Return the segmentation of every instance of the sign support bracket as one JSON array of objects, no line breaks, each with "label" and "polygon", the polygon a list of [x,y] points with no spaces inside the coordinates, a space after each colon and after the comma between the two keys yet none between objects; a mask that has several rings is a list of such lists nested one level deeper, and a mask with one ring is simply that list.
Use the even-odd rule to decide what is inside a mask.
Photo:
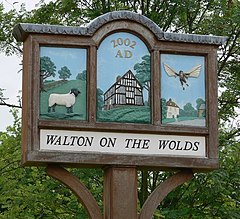
[{"label": "sign support bracket", "polygon": [[85,186],[86,185],[82,184],[78,178],[59,165],[49,164],[46,169],[47,174],[57,180],[58,180],[69,188],[76,196],[80,202],[84,206],[87,211],[90,218],[93,219],[102,219],[102,216],[101,211],[95,199],[90,192]]},{"label": "sign support bracket", "polygon": [[155,189],[150,195],[145,202],[141,210],[140,214],[139,219],[151,219],[156,209],[162,200],[173,190],[178,186],[193,178],[193,174],[192,170],[187,169],[179,172],[170,177],[155,188]]},{"label": "sign support bracket", "polygon": [[[193,178],[193,174],[192,170],[186,169],[179,172],[170,177],[159,185],[158,185],[145,202],[138,218],[137,211],[137,171],[136,167],[120,166],[110,166],[104,169],[104,219],[120,219],[124,218],[128,219],[151,219],[156,209],[162,200],[176,187]],[[50,164],[47,167],[46,171],[48,175],[58,180],[68,187],[76,196],[86,209],[90,218],[93,219],[103,219],[101,211],[96,201],[88,189],[82,184],[78,178],[59,165]]]}]

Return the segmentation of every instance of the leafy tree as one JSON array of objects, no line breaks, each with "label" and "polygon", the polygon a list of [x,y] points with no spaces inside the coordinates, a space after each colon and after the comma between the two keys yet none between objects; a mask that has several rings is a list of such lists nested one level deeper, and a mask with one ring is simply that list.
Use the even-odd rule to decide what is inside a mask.
[{"label": "leafy tree", "polygon": [[162,115],[162,119],[168,118],[167,117],[167,105],[166,104],[167,102],[165,98],[162,98],[161,101],[161,105]]},{"label": "leafy tree", "polygon": [[[45,168],[27,167],[22,167],[20,150],[21,144],[21,121],[18,115],[18,111],[13,110],[14,122],[13,126],[9,126],[5,132],[0,133],[0,202],[0,218],[69,218],[80,218],[87,219],[88,217],[86,212],[75,196],[66,188],[58,182],[46,175]],[[72,173],[81,179],[82,182],[90,189],[97,200],[99,200],[99,205],[101,206],[102,195],[103,174],[101,170],[99,169],[89,171],[88,169],[71,169]]]},{"label": "leafy tree", "polygon": [[102,110],[104,106],[104,101],[103,96],[104,92],[99,88],[97,88],[97,110]]},{"label": "leafy tree", "polygon": [[135,76],[144,88],[149,92],[150,90],[150,74],[151,70],[150,65],[150,56],[148,55],[146,55],[142,57],[142,61],[143,60],[141,63],[137,63],[134,65],[134,69],[136,72]]},{"label": "leafy tree", "polygon": [[196,116],[197,115],[196,111],[193,107],[191,103],[186,103],[188,104],[184,105],[183,109],[185,113],[186,116]]},{"label": "leafy tree", "polygon": [[143,87],[143,88],[147,90],[148,94],[148,103],[149,105],[150,95],[150,79],[151,81],[150,74],[151,70],[150,61],[150,56],[148,55],[146,55],[142,57],[142,61],[143,60],[141,63],[137,63],[134,65],[134,69],[136,72],[135,76]]},{"label": "leafy tree", "polygon": [[205,102],[202,98],[198,98],[196,101],[196,109],[198,110],[202,104],[205,104]]},{"label": "leafy tree", "polygon": [[84,70],[82,72],[77,75],[76,79],[78,80],[82,80],[86,81],[87,79],[87,72],[88,71]]},{"label": "leafy tree", "polygon": [[7,55],[11,55],[15,54],[20,55],[22,54],[22,48],[21,43],[16,42],[12,34],[12,30],[14,26],[18,23],[23,22],[28,15],[23,5],[18,13],[15,9],[14,11],[14,9],[7,12],[4,11],[3,3],[0,3],[0,51],[5,53]]},{"label": "leafy tree", "polygon": [[40,89],[43,90],[44,90],[44,83],[43,83],[46,78],[51,77],[55,77],[56,66],[55,65],[51,59],[49,58],[51,57],[44,56],[40,58]]},{"label": "leafy tree", "polygon": [[70,78],[71,74],[71,73],[67,66],[62,67],[58,72],[59,76],[60,79],[67,80],[65,79]]}]

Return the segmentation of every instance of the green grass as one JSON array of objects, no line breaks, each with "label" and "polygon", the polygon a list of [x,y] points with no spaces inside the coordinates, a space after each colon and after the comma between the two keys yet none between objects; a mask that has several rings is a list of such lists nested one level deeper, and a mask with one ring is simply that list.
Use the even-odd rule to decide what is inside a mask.
[{"label": "green grass", "polygon": [[[64,83],[60,83],[60,85],[47,90],[46,92],[42,91],[40,93],[40,118],[45,119],[60,119],[81,120],[86,120],[87,116],[86,101],[86,82],[81,80],[69,80],[71,81],[67,81]],[[55,111],[55,112],[48,113],[48,103],[49,95],[52,93],[59,93],[63,94],[68,93],[72,88],[76,88],[81,92],[76,99],[76,101],[73,107],[73,113],[67,113],[67,110],[65,106],[56,106]]]},{"label": "green grass", "polygon": [[104,122],[112,122],[131,123],[138,123],[149,124],[151,121],[150,111],[150,107],[148,106],[123,106],[125,107],[120,107],[109,110],[102,111],[98,111],[97,116],[97,121]]}]

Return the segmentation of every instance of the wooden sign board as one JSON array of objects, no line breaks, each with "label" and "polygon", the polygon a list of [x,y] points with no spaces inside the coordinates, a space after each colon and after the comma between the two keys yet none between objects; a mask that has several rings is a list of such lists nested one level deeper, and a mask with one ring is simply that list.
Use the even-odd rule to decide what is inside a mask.
[{"label": "wooden sign board", "polygon": [[93,21],[86,27],[69,27],[49,25],[23,24],[17,25],[14,30],[14,35],[17,40],[24,42],[23,91],[23,122],[22,161],[24,165],[43,165],[49,163],[60,163],[65,165],[86,166],[125,165],[151,169],[155,168],[159,169],[192,168],[196,170],[205,170],[218,168],[217,105],[217,87],[216,60],[218,47],[227,39],[223,37],[169,33],[164,32],[153,22],[144,16],[126,11],[106,13]]}]

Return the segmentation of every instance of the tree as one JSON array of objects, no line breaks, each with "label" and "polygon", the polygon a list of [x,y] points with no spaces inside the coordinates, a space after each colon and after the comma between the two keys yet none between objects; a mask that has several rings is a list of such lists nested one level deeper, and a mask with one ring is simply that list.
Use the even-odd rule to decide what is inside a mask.
[{"label": "tree", "polygon": [[[5,132],[0,133],[0,195],[0,218],[79,218],[88,219],[87,214],[83,207],[69,190],[58,182],[46,175],[45,168],[27,167],[23,168],[21,165],[21,155],[20,151],[21,145],[21,121],[18,115],[18,111],[14,110],[12,112],[14,119],[14,124],[8,127]],[[71,169],[72,173],[81,179],[81,180],[92,192],[97,200],[101,200],[102,188],[102,170],[98,169],[90,171],[87,169]],[[101,201],[99,201],[99,205],[101,205]]]},{"label": "tree", "polygon": [[88,71],[84,70],[76,76],[77,81],[78,80],[82,80],[86,81],[87,79],[87,72]]},{"label": "tree", "polygon": [[150,84],[151,78],[150,74],[151,70],[150,61],[150,56],[148,55],[146,55],[142,57],[142,61],[143,60],[141,63],[137,63],[134,65],[134,69],[136,72],[135,76],[143,87],[143,88],[147,90],[148,94],[148,103],[149,105],[150,95]]},{"label": "tree", "polygon": [[103,96],[104,92],[99,88],[97,88],[97,110],[102,110],[104,106],[104,101]]},{"label": "tree", "polygon": [[198,98],[196,101],[196,109],[199,110],[200,106],[203,104],[205,104],[205,102],[202,98]]},{"label": "tree", "polygon": [[193,117],[197,116],[197,112],[196,111],[193,107],[191,103],[186,103],[188,104],[184,105],[183,109],[185,112],[185,116],[189,116],[188,117],[190,116]]},{"label": "tree", "polygon": [[150,88],[150,74],[151,70],[150,63],[150,56],[148,55],[146,55],[142,57],[142,61],[143,60],[141,63],[137,63],[134,65],[134,69],[136,72],[135,76],[144,88],[149,92]]},{"label": "tree", "polygon": [[46,56],[44,56],[40,58],[40,88],[43,92],[44,88],[44,80],[49,77],[55,77],[56,66],[55,65],[52,60],[48,57]]},{"label": "tree", "polygon": [[161,101],[161,105],[162,115],[162,119],[166,119],[167,117],[167,107],[166,102],[167,102],[165,98],[162,98]]},{"label": "tree", "polygon": [[59,76],[60,79],[67,80],[65,79],[70,78],[71,74],[71,73],[67,66],[62,67],[58,72]]}]

